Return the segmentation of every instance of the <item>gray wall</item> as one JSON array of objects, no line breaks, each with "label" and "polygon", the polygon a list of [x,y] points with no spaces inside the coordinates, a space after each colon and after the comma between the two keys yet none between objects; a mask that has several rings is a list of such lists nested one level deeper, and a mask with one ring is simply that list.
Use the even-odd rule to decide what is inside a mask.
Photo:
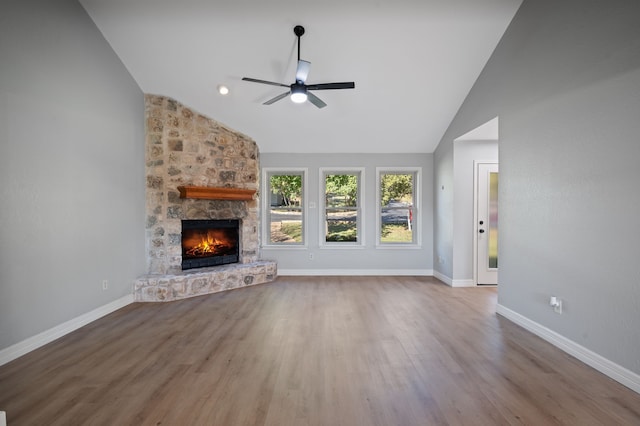
[{"label": "gray wall", "polygon": [[451,143],[440,143],[434,154],[434,268],[434,272],[442,279],[448,282],[453,278],[453,246],[454,222],[454,147],[452,138]]},{"label": "gray wall", "polygon": [[[525,0],[506,33],[442,140],[437,152],[447,153],[455,138],[496,116],[500,117],[500,241],[499,304],[534,321],[636,373],[640,373],[640,335],[638,328],[640,305],[640,223],[638,219],[640,170],[639,116],[640,106],[640,1],[602,0],[587,2],[576,0]],[[564,315],[555,314],[548,304],[550,294],[565,300]],[[436,155],[435,169],[439,171],[438,159],[447,157]]]},{"label": "gray wall", "polygon": [[[262,248],[262,258],[277,260],[279,271],[294,271],[294,273],[317,272],[321,274],[339,270],[368,272],[388,271],[402,274],[411,271],[431,271],[433,267],[433,179],[433,156],[429,154],[298,154],[262,153],[260,160],[262,168],[279,167],[293,167],[308,168],[308,191],[307,204],[311,201],[320,206],[320,188],[319,169],[323,167],[365,167],[364,242],[365,248],[339,249],[319,248],[320,208],[308,209],[308,244],[306,248]],[[422,206],[422,245],[420,249],[376,249],[376,167],[422,167],[422,181],[420,185]],[[309,261],[309,253],[314,253],[314,259]]]},{"label": "gray wall", "polygon": [[[144,105],[143,94],[78,2],[74,0],[4,0],[0,17],[0,195],[2,205],[0,211],[0,350],[129,294],[133,279],[144,272]],[[102,279],[108,279],[110,288],[102,291]]]}]

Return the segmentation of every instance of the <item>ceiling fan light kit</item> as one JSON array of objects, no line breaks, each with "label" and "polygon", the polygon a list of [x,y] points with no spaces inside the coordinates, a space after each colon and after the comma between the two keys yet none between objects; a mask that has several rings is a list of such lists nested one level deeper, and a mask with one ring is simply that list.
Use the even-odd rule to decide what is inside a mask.
[{"label": "ceiling fan light kit", "polygon": [[304,103],[307,99],[308,98],[307,93],[307,88],[302,85],[295,84],[291,86],[291,92],[290,99],[295,103]]},{"label": "ceiling fan light kit", "polygon": [[350,82],[311,84],[307,85],[306,81],[310,68],[310,62],[306,61],[300,59],[300,38],[305,32],[304,27],[298,25],[294,27],[294,33],[298,39],[298,60],[296,72],[295,82],[290,85],[246,77],[241,80],[252,82],[283,87],[289,87],[289,91],[281,94],[263,103],[265,105],[270,105],[288,96],[295,103],[303,103],[308,100],[318,108],[324,108],[327,104],[315,95],[308,91],[313,90],[326,90],[349,89],[355,88],[355,82]]}]

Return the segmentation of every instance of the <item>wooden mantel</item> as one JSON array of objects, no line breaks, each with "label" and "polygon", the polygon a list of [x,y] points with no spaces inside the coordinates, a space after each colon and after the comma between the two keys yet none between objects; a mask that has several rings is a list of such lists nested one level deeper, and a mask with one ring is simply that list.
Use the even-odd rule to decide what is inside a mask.
[{"label": "wooden mantel", "polygon": [[218,200],[231,200],[248,201],[252,200],[256,191],[252,189],[229,188],[225,187],[211,187],[189,186],[178,186],[181,198],[201,199]]}]

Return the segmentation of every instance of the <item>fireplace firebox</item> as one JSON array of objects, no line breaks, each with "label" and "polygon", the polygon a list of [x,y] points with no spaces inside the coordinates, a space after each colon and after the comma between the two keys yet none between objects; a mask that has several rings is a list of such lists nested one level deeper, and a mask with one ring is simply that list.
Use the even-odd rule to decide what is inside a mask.
[{"label": "fireplace firebox", "polygon": [[239,262],[239,220],[182,220],[182,270],[234,263]]}]

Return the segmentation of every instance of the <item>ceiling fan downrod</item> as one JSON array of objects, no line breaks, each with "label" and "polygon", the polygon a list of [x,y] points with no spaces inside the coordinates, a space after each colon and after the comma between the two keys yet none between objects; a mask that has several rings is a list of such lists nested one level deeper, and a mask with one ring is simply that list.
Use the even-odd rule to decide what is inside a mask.
[{"label": "ceiling fan downrod", "polygon": [[304,36],[305,31],[304,27],[298,25],[294,27],[294,34],[297,36],[298,40],[298,53],[297,58],[299,62],[300,60],[300,39],[303,34]]}]

